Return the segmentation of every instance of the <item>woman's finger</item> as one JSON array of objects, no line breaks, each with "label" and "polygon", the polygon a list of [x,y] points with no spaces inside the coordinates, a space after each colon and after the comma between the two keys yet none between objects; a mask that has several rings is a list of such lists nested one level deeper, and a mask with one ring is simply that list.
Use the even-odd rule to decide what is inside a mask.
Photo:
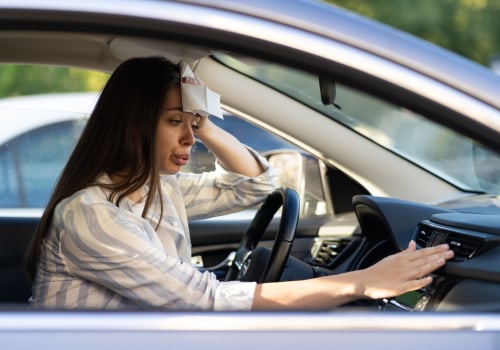
[{"label": "woman's finger", "polygon": [[453,252],[447,244],[442,244],[437,246],[425,248],[417,250],[412,250],[410,247],[404,251],[410,260],[419,260],[426,257],[441,256],[448,257],[451,253],[453,257]]}]

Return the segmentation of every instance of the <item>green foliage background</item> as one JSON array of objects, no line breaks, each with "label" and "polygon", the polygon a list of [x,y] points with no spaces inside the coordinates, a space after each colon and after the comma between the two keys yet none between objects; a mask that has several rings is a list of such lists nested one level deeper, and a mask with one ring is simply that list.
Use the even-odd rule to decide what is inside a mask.
[{"label": "green foliage background", "polygon": [[0,97],[46,93],[56,92],[99,91],[102,89],[109,76],[108,74],[65,67],[52,67],[29,65],[18,65],[6,64],[0,66]]},{"label": "green foliage background", "polygon": [[[490,61],[493,56],[500,54],[500,0],[323,0],[327,2],[339,6],[413,34],[458,53],[486,66],[490,66]],[[98,91],[102,89],[109,76],[108,74],[68,68],[54,67],[41,67],[25,65],[0,65],[0,98],[9,96],[44,93],[67,91]]]},{"label": "green foliage background", "polygon": [[500,0],[324,0],[327,2],[350,10],[408,32],[473,60],[486,66],[490,66],[490,61],[494,55],[500,54]]}]

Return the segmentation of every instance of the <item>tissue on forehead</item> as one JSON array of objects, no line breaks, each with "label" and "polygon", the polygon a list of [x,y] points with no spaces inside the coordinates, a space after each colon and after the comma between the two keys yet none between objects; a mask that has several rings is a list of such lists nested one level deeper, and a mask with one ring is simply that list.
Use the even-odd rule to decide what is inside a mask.
[{"label": "tissue on forehead", "polygon": [[189,64],[181,61],[179,64],[181,76],[181,89],[182,105],[183,111],[207,117],[211,115],[224,119],[220,105],[220,95],[219,95],[208,88],[203,81],[196,77]]}]

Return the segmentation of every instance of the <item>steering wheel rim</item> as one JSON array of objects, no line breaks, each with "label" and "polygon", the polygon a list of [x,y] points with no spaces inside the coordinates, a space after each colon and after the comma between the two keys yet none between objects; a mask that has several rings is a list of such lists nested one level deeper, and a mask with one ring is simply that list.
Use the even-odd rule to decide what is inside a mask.
[{"label": "steering wheel rim", "polygon": [[269,195],[258,210],[241,240],[235,256],[234,260],[226,274],[225,279],[227,281],[236,280],[249,281],[246,276],[255,276],[255,272],[252,273],[251,269],[257,268],[256,264],[251,264],[252,255],[269,224],[278,210],[282,207],[282,212],[278,229],[272,249],[263,268],[262,273],[258,273],[259,277],[255,281],[259,283],[279,281],[291,251],[300,213],[300,198],[296,191],[290,188],[278,188]]}]

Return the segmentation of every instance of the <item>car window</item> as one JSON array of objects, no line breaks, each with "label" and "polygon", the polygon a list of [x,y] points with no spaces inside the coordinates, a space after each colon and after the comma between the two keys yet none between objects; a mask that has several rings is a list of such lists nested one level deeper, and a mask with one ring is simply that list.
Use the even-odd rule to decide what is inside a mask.
[{"label": "car window", "polygon": [[57,177],[62,170],[85,124],[78,120],[67,120],[32,129],[0,145],[0,172],[2,180],[0,184],[0,208],[40,208],[45,205]]},{"label": "car window", "polygon": [[[0,66],[0,72],[16,72],[21,76],[27,73],[33,75],[54,74],[57,81],[63,80],[60,93],[52,91],[57,82],[46,83],[50,93],[38,93],[44,90],[33,90],[32,83],[25,87],[13,85],[9,95],[8,82],[4,82],[1,94],[8,95],[0,99],[0,122],[3,126],[0,130],[0,208],[43,208],[48,200],[52,189],[71,153],[97,100],[98,92],[67,92],[71,87],[66,86],[68,72],[63,68],[58,72],[56,67],[5,66]],[[213,118],[214,123],[234,135],[245,144],[259,152],[263,152],[276,149],[297,149],[293,145],[265,130],[233,115],[225,114],[224,120]],[[215,158],[202,143],[196,142],[192,151],[191,160],[182,171],[200,173],[215,169]],[[78,75],[86,79],[84,72],[78,70]],[[89,76],[95,78],[92,71],[88,71]],[[83,88],[82,84],[76,84],[76,88]]]},{"label": "car window", "polygon": [[[50,122],[58,112],[49,113],[45,111],[46,117],[45,126],[43,118],[38,118],[38,124],[43,126],[25,126],[28,130],[13,138],[0,143],[0,204],[0,208],[43,208],[49,197],[56,180],[62,170],[84,127],[86,120],[84,110],[82,113],[73,115],[71,119],[55,123]],[[262,129],[234,116],[226,115],[224,120],[213,121],[237,137],[244,143],[260,152],[276,149],[297,149],[293,145]],[[191,160],[182,171],[200,173],[215,169],[215,158],[202,143],[196,142],[192,151]],[[51,101],[57,105],[57,100]],[[46,99],[53,99],[52,95]]]}]

